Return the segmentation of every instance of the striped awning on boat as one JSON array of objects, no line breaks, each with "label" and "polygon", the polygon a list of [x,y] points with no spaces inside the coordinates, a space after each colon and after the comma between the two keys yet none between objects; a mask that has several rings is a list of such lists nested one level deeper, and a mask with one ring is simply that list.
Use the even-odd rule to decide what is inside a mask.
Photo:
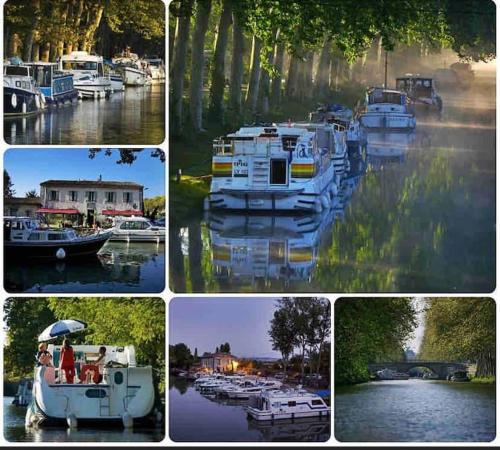
[{"label": "striped awning on boat", "polygon": [[102,213],[103,215],[116,216],[141,216],[143,215],[142,211],[138,210],[103,210]]},{"label": "striped awning on boat", "polygon": [[76,209],[66,209],[46,208],[41,208],[36,211],[37,213],[46,214],[77,214],[80,212]]}]

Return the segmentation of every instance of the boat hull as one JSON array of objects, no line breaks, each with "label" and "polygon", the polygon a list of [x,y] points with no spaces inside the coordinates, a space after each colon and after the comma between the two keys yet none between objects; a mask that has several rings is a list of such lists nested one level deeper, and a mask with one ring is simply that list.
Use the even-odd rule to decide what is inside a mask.
[{"label": "boat hull", "polygon": [[251,407],[247,407],[247,413],[248,417],[254,420],[264,422],[269,421],[284,420],[304,418],[322,417],[326,417],[330,416],[331,412],[330,408],[324,408],[316,410],[296,412],[289,412],[273,413],[270,411],[262,411]]},{"label": "boat hull", "polygon": [[416,120],[414,116],[409,114],[374,113],[369,112],[362,115],[360,119],[360,122],[362,126],[368,129],[390,129],[395,131],[406,130],[413,130],[416,126]]},{"label": "boat hull", "polygon": [[4,253],[6,259],[24,259],[28,258],[45,259],[58,259],[56,255],[60,249],[64,249],[65,258],[90,257],[96,255],[105,244],[109,238],[110,234],[108,233],[95,238],[82,241],[70,242],[72,241],[64,242],[59,241],[55,242],[43,242],[39,243],[29,242],[22,242],[4,241]]},{"label": "boat hull", "polygon": [[41,98],[39,94],[23,90],[4,86],[4,114],[8,116],[16,116],[33,114],[41,111]]},{"label": "boat hull", "polygon": [[156,243],[165,243],[165,234],[161,235],[151,236],[129,235],[118,234],[114,234],[110,237],[110,241],[133,242]]},{"label": "boat hull", "polygon": [[135,86],[143,86],[146,82],[146,73],[138,69],[131,68],[126,66],[123,70],[124,80],[124,85]]}]

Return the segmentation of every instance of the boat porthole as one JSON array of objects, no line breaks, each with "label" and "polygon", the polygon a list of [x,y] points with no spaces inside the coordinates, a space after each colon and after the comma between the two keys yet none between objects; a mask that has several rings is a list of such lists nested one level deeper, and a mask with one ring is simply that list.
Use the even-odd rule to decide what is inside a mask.
[{"label": "boat porthole", "polygon": [[11,103],[13,108],[16,108],[17,106],[17,96],[14,92],[11,97]]},{"label": "boat porthole", "polygon": [[85,396],[89,398],[105,398],[106,396],[106,391],[103,389],[89,389],[85,391]]},{"label": "boat porthole", "polygon": [[119,385],[123,383],[123,373],[120,371],[119,371],[114,374],[114,382]]}]

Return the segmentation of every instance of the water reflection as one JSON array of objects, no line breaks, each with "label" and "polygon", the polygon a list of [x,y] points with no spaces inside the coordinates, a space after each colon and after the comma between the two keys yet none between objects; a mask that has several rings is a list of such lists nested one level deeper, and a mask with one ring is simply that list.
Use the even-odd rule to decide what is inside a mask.
[{"label": "water reflection", "polygon": [[164,288],[165,248],[164,244],[146,243],[136,243],[108,242],[96,257],[80,260],[58,261],[37,261],[9,262],[4,265],[5,269],[4,281],[6,290],[10,292],[161,292]]},{"label": "water reflection", "polygon": [[87,145],[104,144],[160,144],[164,138],[165,108],[165,87],[161,83],[156,85],[128,88],[123,92],[113,93],[109,99],[81,101],[75,105],[62,107],[39,114],[22,118],[9,118],[4,120],[4,138],[10,144],[22,145],[27,144],[69,144],[74,145],[83,144]]},{"label": "water reflection", "polygon": [[164,428],[158,428],[145,429],[137,428],[130,430],[123,429],[119,427],[111,428],[80,428],[71,430],[65,427],[39,428],[34,428],[26,429],[24,423],[26,408],[12,405],[12,397],[4,397],[4,436],[7,441],[12,442],[158,442],[164,440]]},{"label": "water reflection", "polygon": [[249,420],[245,411],[247,400],[234,400],[213,396],[204,396],[194,389],[193,383],[177,378],[171,378],[169,385],[169,408],[170,436],[173,441],[180,442],[243,442],[247,441],[306,442],[326,442],[330,437],[331,420],[325,417],[321,421],[317,418],[308,419],[280,420],[273,423],[259,423],[253,420]]},{"label": "water reflection", "polygon": [[[362,156],[349,158],[350,167],[330,210],[321,217],[291,218],[284,216],[250,216],[210,215],[204,218],[194,215],[179,226],[174,224],[170,230],[170,272],[173,291],[178,292],[239,292],[243,291],[286,292],[492,292],[495,281],[495,108],[475,109],[456,107],[445,98],[445,108],[441,122],[419,122],[415,133],[369,133],[367,146]],[[289,259],[302,244],[304,251],[300,264]]]}]

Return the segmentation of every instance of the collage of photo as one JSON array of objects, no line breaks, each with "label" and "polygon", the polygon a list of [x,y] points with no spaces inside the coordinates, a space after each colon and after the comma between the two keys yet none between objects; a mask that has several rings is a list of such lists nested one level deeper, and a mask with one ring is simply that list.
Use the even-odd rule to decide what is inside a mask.
[{"label": "collage of photo", "polygon": [[3,194],[2,317],[0,372],[3,377],[0,446],[84,445],[181,447],[188,446],[326,447],[497,444],[496,370],[497,366],[496,113],[496,3],[487,0],[3,0],[3,13]]}]

